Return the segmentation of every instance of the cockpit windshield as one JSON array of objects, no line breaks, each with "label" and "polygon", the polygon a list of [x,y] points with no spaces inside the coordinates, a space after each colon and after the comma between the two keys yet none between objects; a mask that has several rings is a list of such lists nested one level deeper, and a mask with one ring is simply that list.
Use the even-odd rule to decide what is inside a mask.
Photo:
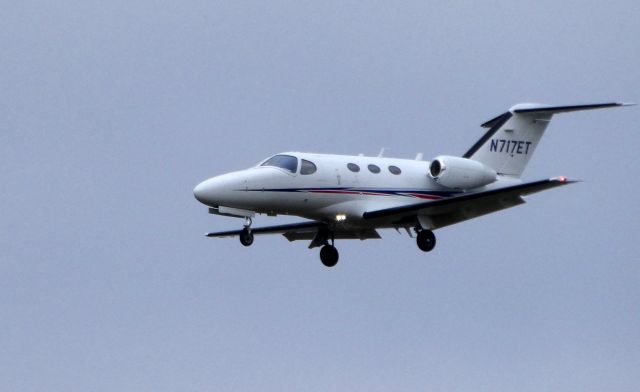
[{"label": "cockpit windshield", "polygon": [[296,173],[298,165],[298,160],[296,157],[287,155],[275,155],[264,162],[259,166],[271,166],[281,168],[286,170],[292,173]]}]

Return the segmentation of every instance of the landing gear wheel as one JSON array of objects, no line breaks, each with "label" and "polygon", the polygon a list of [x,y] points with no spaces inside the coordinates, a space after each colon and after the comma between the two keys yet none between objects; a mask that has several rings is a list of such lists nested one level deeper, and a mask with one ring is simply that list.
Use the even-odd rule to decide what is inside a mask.
[{"label": "landing gear wheel", "polygon": [[436,244],[436,238],[431,230],[422,230],[417,233],[417,245],[422,251],[427,252],[433,250]]},{"label": "landing gear wheel", "polygon": [[320,255],[321,260],[323,264],[327,267],[334,267],[337,263],[339,258],[339,254],[337,250],[334,246],[330,245],[326,245],[321,248]]},{"label": "landing gear wheel", "polygon": [[243,246],[251,246],[254,240],[254,236],[249,229],[245,227],[241,232],[239,236],[240,241]]}]

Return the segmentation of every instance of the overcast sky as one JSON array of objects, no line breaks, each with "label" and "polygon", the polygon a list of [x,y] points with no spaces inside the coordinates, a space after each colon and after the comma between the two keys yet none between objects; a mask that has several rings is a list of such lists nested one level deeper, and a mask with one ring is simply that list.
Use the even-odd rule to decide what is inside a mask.
[{"label": "overcast sky", "polygon": [[[430,255],[420,252],[410,237],[383,230],[383,240],[337,242],[342,258],[334,269],[325,269],[307,243],[289,243],[282,236],[260,237],[247,249],[235,239],[207,239],[205,231],[240,228],[241,220],[212,216],[192,196],[193,187],[207,177],[250,166],[273,153],[290,150],[375,155],[384,146],[389,156],[463,154],[484,132],[478,125],[521,101],[563,104],[640,100],[640,1],[431,2],[271,1],[113,1],[3,2],[0,12],[0,391],[328,391],[637,391],[640,386],[639,146],[640,108],[632,107],[555,116],[523,177],[530,180],[566,175],[585,182],[531,196],[526,205],[437,231],[438,247]],[[288,219],[258,217],[255,226],[282,223]]]}]

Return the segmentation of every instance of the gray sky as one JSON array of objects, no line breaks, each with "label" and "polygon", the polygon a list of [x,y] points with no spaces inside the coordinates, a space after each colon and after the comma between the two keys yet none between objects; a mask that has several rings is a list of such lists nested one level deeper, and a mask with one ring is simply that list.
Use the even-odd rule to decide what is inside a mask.
[{"label": "gray sky", "polygon": [[[72,1],[3,3],[0,29],[0,230],[0,389],[28,391],[202,391],[206,390],[495,391],[636,391],[640,385],[639,182],[639,107],[561,115],[554,119],[524,176],[530,180],[564,174],[586,182],[532,196],[527,205],[438,231],[438,246],[432,254],[421,253],[410,238],[388,230],[381,241],[339,241],[341,261],[335,269],[324,268],[305,242],[289,244],[283,237],[261,237],[247,250],[235,240],[210,240],[201,235],[208,230],[239,228],[239,220],[210,216],[191,194],[196,183],[213,175],[249,166],[272,153],[289,150],[376,154],[381,146],[392,156],[461,154],[484,133],[479,124],[520,101],[568,104],[618,100],[640,101],[640,3],[636,1],[436,2],[356,2]],[[275,224],[284,220],[262,217],[255,224]]]}]

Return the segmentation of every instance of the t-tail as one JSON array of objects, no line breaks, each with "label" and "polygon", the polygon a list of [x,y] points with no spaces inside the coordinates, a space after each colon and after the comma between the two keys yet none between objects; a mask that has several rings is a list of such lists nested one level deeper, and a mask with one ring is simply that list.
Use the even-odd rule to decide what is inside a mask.
[{"label": "t-tail", "polygon": [[479,162],[496,172],[497,174],[519,178],[527,165],[546,129],[553,115],[558,113],[607,108],[632,105],[625,103],[606,103],[566,106],[548,106],[539,104],[523,103],[514,106],[504,113],[486,122],[481,126],[489,129],[484,136],[480,139],[465,153],[463,157]]}]

